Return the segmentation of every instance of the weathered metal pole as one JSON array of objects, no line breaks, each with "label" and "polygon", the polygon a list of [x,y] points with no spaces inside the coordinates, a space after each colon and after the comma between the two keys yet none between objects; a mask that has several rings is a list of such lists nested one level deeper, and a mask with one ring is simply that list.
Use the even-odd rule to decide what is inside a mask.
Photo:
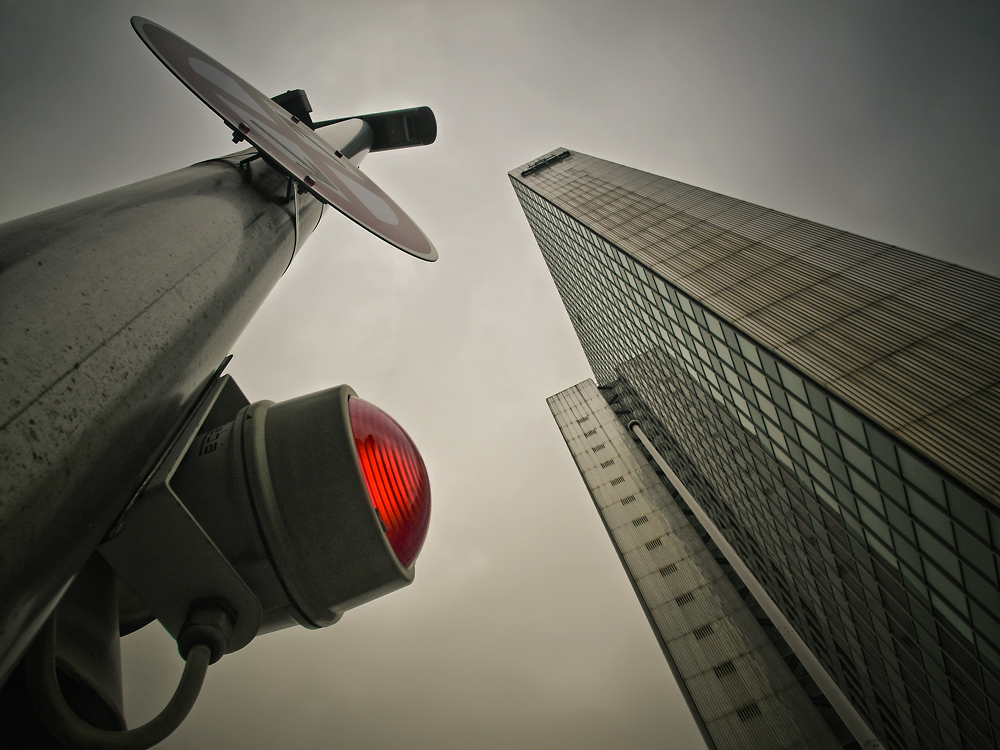
[{"label": "weathered metal pole", "polygon": [[239,156],[213,160],[5,224],[0,227],[0,561],[0,685],[4,681],[37,630],[159,458],[195,400],[321,217],[323,207],[312,195],[289,192],[289,179],[258,159],[248,167],[239,167]]}]

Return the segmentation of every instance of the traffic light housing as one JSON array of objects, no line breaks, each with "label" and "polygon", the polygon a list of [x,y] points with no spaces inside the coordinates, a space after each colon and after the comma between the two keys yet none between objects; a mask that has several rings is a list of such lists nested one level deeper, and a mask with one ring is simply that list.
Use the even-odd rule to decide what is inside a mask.
[{"label": "traffic light housing", "polygon": [[297,623],[311,628],[333,624],[342,612],[412,582],[413,564],[427,530],[430,495],[426,469],[409,436],[385,413],[359,398],[349,386],[341,386],[276,404],[267,400],[243,407],[233,421],[200,434],[178,468],[173,484],[176,493],[261,602],[264,632]]},{"label": "traffic light housing", "polygon": [[297,624],[314,629],[335,623],[345,611],[412,582],[415,560],[428,530],[431,493],[426,468],[412,440],[394,420],[344,385],[279,403],[261,401],[250,405],[229,376],[223,376],[209,391],[177,448],[118,523],[112,537],[99,549],[140,601],[177,638],[195,601],[224,600],[234,614],[235,627],[228,651],[236,651],[257,635]]}]

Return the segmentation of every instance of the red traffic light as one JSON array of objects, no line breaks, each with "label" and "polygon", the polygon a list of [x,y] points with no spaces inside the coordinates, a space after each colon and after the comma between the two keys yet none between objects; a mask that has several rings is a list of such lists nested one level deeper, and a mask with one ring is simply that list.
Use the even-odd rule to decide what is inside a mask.
[{"label": "red traffic light", "polygon": [[409,435],[390,417],[372,404],[352,396],[348,401],[351,426],[362,472],[367,489],[384,527],[391,546],[403,566],[409,569],[419,552],[428,531],[430,512],[430,487],[426,469],[422,459]]},{"label": "red traffic light", "polygon": [[[198,431],[166,476],[163,501],[146,513],[143,534],[136,522],[124,524],[134,532],[120,534],[104,548],[121,576],[156,617],[178,629],[194,600],[220,599],[233,602],[242,589],[229,579],[230,572],[258,605],[256,624],[234,642],[243,645],[255,636],[298,623],[310,628],[334,624],[343,612],[410,583],[429,524],[430,492],[426,468],[412,440],[390,416],[360,398],[346,385],[275,404],[267,400],[248,405],[244,396],[219,397],[220,411],[204,418],[210,428]],[[156,513],[173,513],[194,530],[182,539],[178,532],[157,543],[168,520]],[[215,574],[186,562],[210,546],[222,562]]]}]

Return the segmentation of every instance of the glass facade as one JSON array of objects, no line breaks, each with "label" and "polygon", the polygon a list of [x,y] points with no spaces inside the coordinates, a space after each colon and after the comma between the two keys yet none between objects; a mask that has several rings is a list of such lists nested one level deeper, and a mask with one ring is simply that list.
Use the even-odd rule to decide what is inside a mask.
[{"label": "glass facade", "polygon": [[740,581],[684,501],[662,479],[656,467],[626,429],[593,381],[588,380],[549,398],[547,402],[696,722],[710,750],[861,750],[848,730],[823,700],[815,701],[820,691],[745,586]]},{"label": "glass facade", "polygon": [[996,337],[1000,283],[997,279],[643,172],[570,151],[570,155],[523,176],[530,164],[509,175],[597,378],[626,420],[636,419],[881,740],[890,748],[986,748],[1000,746],[1000,593],[998,585],[1000,441],[1000,341]]}]

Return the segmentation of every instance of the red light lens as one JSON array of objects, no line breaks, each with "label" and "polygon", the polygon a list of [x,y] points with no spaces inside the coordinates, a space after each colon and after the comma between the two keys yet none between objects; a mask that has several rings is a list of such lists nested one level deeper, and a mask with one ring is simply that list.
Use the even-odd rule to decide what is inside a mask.
[{"label": "red light lens", "polygon": [[404,567],[409,568],[417,556],[427,533],[430,513],[430,486],[425,466],[413,442],[404,430],[390,417],[372,404],[352,396],[348,402],[349,412],[353,435],[365,482],[372,500],[385,528],[391,547]]}]

